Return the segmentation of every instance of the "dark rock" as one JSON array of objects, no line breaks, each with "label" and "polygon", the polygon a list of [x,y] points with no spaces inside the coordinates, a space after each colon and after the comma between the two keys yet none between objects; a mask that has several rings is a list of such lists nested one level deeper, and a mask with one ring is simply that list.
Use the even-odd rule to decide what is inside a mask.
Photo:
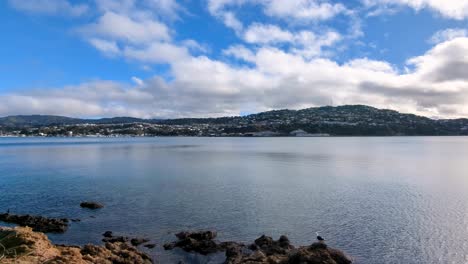
[{"label": "dark rock", "polygon": [[242,243],[235,242],[229,241],[225,242],[223,242],[219,243],[219,247],[225,250],[229,248],[243,248],[246,246]]},{"label": "dark rock", "polygon": [[157,247],[156,246],[156,244],[146,244],[142,246],[150,249]]},{"label": "dark rock", "polygon": [[242,249],[244,245],[232,242],[223,242],[222,245],[222,247],[224,247],[226,251],[226,257],[229,258],[234,258],[241,257],[242,255]]},{"label": "dark rock", "polygon": [[351,264],[353,261],[342,252],[338,250],[326,247],[315,245],[316,246],[302,247],[295,251],[291,253],[288,257],[288,264],[316,263],[322,263]]},{"label": "dark rock", "polygon": [[179,240],[175,242],[166,244],[163,246],[166,250],[170,250],[176,247],[180,248],[187,252],[195,252],[204,255],[212,254],[224,250],[221,246],[216,243],[213,239],[216,238],[216,232],[210,231],[202,231],[198,232],[181,232],[175,235]]},{"label": "dark rock", "polygon": [[281,255],[287,254],[289,250],[293,249],[293,247],[290,243],[289,239],[285,236],[281,236],[279,240],[277,241],[274,240],[270,237],[263,235],[261,237],[255,240],[255,245],[253,245],[249,246],[249,249],[254,250],[260,250],[267,255],[283,254]]},{"label": "dark rock", "polygon": [[34,231],[46,233],[64,233],[68,228],[68,219],[48,218],[40,216],[26,215],[19,215],[13,214],[5,213],[0,215],[0,221],[16,224],[22,226],[27,226],[31,227]]},{"label": "dark rock", "polygon": [[133,246],[138,246],[142,244],[150,241],[149,239],[139,238],[132,238],[131,241],[130,241]]},{"label": "dark rock", "polygon": [[72,222],[81,222],[81,219],[71,219]]},{"label": "dark rock", "polygon": [[80,202],[80,207],[84,208],[93,209],[99,209],[105,207],[101,204],[96,202],[82,202],[81,204]]},{"label": "dark rock", "polygon": [[321,242],[316,242],[312,244],[308,247],[312,250],[317,249],[327,249],[328,246],[325,243]]},{"label": "dark rock", "polygon": [[102,239],[103,242],[114,243],[118,242],[123,243],[128,242],[129,238],[124,236],[114,236],[110,237],[106,237]]},{"label": "dark rock", "polygon": [[349,264],[353,261],[341,251],[327,247],[326,243],[315,243],[309,246],[303,247],[296,249],[290,243],[289,239],[285,236],[281,236],[278,241],[273,240],[271,237],[263,236],[254,241],[256,243],[248,247],[254,250],[253,252],[248,252],[242,251],[242,248],[234,247],[227,247],[226,252],[226,259],[225,264],[242,264],[246,263],[253,264],[335,264]]},{"label": "dark rock", "polygon": [[255,240],[254,244],[249,246],[250,251],[246,249],[244,244],[233,242],[224,242],[218,243],[214,241],[217,233],[208,231],[201,232],[181,232],[176,235],[179,240],[174,242],[165,244],[164,249],[169,250],[178,247],[187,252],[195,252],[204,255],[225,251],[226,259],[225,264],[349,264],[353,261],[341,251],[329,247],[323,242],[315,243],[309,246],[294,248],[287,236],[281,236],[277,241],[272,238],[264,235]]},{"label": "dark rock", "polygon": [[111,231],[107,231],[103,233],[102,236],[109,238],[113,236],[113,232]]},{"label": "dark rock", "polygon": [[192,239],[201,241],[202,240],[212,240],[216,238],[217,234],[215,231],[202,231],[198,232],[181,232],[176,234],[176,237],[181,240],[188,238],[192,238]]}]

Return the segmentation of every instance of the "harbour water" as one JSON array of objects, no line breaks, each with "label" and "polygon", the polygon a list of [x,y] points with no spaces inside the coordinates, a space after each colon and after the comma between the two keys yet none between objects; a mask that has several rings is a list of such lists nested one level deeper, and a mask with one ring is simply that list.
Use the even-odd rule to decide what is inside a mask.
[{"label": "harbour water", "polygon": [[[359,263],[369,264],[380,263],[468,263],[468,137],[374,137],[332,138],[118,138],[108,139],[86,138],[0,138],[0,211],[36,214],[53,217],[81,218],[81,222],[73,223],[65,234],[54,234],[49,237],[56,243],[75,244],[100,243],[101,235],[106,229],[118,234],[148,237],[158,244],[157,248],[146,250],[160,263],[170,263],[182,260],[188,263],[218,263],[219,255],[205,258],[176,251],[165,252],[161,247],[163,243],[175,240],[174,233],[185,230],[206,229],[218,231],[219,239],[250,242],[264,233],[277,239],[281,234],[287,235],[295,245],[311,244],[315,239],[315,232],[319,231],[329,245],[345,251]],[[79,202],[92,199],[106,205],[102,210],[94,211],[79,208]]]}]

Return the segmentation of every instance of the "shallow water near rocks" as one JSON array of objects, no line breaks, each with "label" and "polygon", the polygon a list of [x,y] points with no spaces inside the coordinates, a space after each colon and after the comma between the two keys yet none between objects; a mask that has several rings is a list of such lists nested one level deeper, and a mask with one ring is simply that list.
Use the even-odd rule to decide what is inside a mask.
[{"label": "shallow water near rocks", "polygon": [[[73,222],[66,233],[49,235],[54,242],[68,244],[100,243],[104,231],[111,230],[118,235],[146,237],[159,245],[153,249],[143,249],[154,257],[158,263],[169,263],[181,260],[187,263],[219,263],[222,254],[207,258],[183,253],[179,250],[163,251],[162,244],[176,239],[174,234],[184,230],[203,229],[216,230],[220,240],[251,242],[262,234],[270,235],[276,239],[283,233],[296,245],[312,244],[318,230],[330,246],[343,250],[354,257],[357,263],[468,263],[468,137],[417,137],[363,138],[130,138],[104,139],[0,138],[0,211],[10,210],[21,214],[30,213],[53,217],[81,218],[81,222]],[[105,204],[104,209],[92,210],[80,208],[80,202],[90,200]]]}]

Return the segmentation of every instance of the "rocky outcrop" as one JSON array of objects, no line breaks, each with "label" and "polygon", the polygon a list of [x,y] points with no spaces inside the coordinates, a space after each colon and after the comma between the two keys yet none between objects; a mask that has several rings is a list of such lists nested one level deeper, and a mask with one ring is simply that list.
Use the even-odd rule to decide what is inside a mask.
[{"label": "rocky outcrop", "polygon": [[27,226],[31,227],[34,231],[46,233],[64,233],[68,229],[68,225],[69,221],[68,219],[49,218],[41,216],[37,216],[26,214],[28,215],[19,215],[7,213],[3,213],[5,214],[0,214],[0,221],[9,223],[13,223],[22,226]]},{"label": "rocky outcrop", "polygon": [[246,251],[239,248],[228,248],[226,252],[226,260],[225,264],[242,264],[246,263],[253,264],[351,264],[353,261],[342,252],[338,250],[330,248],[323,242],[318,242],[308,246],[296,248],[292,245],[286,236],[281,236],[279,240],[275,241],[271,237],[263,236],[255,240],[255,243],[249,246],[250,251]]},{"label": "rocky outcrop", "polygon": [[227,246],[238,244],[234,242],[230,242],[218,243],[214,240],[218,233],[211,231],[200,231],[198,232],[181,232],[175,235],[180,240],[170,243],[168,243],[163,246],[165,250],[171,250],[176,247],[180,248],[187,252],[193,252],[201,254],[206,255],[226,250]]},{"label": "rocky outcrop", "polygon": [[126,243],[119,242],[111,243],[107,243],[103,246],[87,245],[82,247],[72,246],[53,245],[43,233],[35,232],[30,227],[22,227],[10,228],[0,227],[0,263],[5,264],[48,263],[61,263],[92,264],[96,263],[103,264],[112,264],[116,263],[123,264],[148,264],[153,263],[149,256],[139,251],[134,247]]},{"label": "rocky outcrop", "polygon": [[104,207],[105,206],[101,204],[101,203],[89,201],[85,201],[87,202],[82,202],[80,203],[80,207],[84,208],[93,209],[99,209]]},{"label": "rocky outcrop", "polygon": [[215,241],[216,236],[216,232],[208,231],[203,231],[199,232],[181,232],[175,236],[180,240],[164,245],[165,250],[170,250],[176,247],[180,248],[187,252],[193,252],[205,255],[225,251],[226,259],[225,264],[348,264],[352,263],[351,259],[342,252],[338,250],[328,247],[325,243],[321,242],[315,243],[309,246],[295,248],[286,236],[281,236],[278,240],[274,240],[270,237],[264,235],[254,241],[255,242],[247,247],[241,243],[231,242],[223,242],[219,243]]}]

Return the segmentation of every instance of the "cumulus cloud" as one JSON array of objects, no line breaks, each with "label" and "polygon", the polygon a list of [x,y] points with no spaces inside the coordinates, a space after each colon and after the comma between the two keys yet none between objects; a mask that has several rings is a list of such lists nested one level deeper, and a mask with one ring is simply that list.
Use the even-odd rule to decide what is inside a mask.
[{"label": "cumulus cloud", "polygon": [[459,28],[448,28],[450,29],[441,30],[436,32],[429,40],[430,43],[435,44],[441,43],[450,40],[461,37],[467,37],[468,35],[468,30]]},{"label": "cumulus cloud", "polygon": [[272,43],[291,42],[295,39],[291,32],[283,30],[277,26],[273,25],[266,25],[255,23],[248,28],[244,34],[244,39],[247,41],[245,42],[267,44]]},{"label": "cumulus cloud", "polygon": [[332,18],[341,13],[343,13],[347,10],[343,4],[337,3],[332,3],[328,1],[306,0],[290,0],[286,1],[280,0],[262,0],[258,1],[265,6],[265,13],[270,16],[282,18],[287,19],[293,18],[303,20],[326,20]]},{"label": "cumulus cloud", "polygon": [[144,81],[141,79],[137,77],[134,76],[131,78],[134,83],[138,86],[142,86],[144,85]]},{"label": "cumulus cloud", "polygon": [[104,116],[127,115],[145,117],[173,117],[234,115],[246,108],[256,111],[283,108],[297,108],[326,105],[365,104],[431,116],[454,117],[468,115],[468,108],[465,103],[468,98],[468,79],[465,74],[468,69],[468,38],[457,38],[437,45],[422,55],[408,60],[409,65],[414,69],[407,73],[402,73],[392,65],[384,61],[377,61],[365,58],[352,60],[341,64],[330,59],[318,58],[307,60],[302,56],[272,47],[260,47],[254,50],[241,46],[232,47],[226,52],[250,60],[251,66],[235,66],[223,61],[211,59],[205,56],[194,56],[184,52],[182,56],[177,56],[169,62],[173,77],[170,82],[157,77],[145,80],[141,85],[130,87],[118,83],[101,81],[57,89],[46,89],[0,96],[0,113],[45,113],[64,114],[76,116]]},{"label": "cumulus cloud", "polygon": [[164,40],[170,40],[170,35],[169,30],[165,24],[146,17],[140,18],[133,18],[125,14],[119,14],[111,11],[107,11],[101,16],[97,22],[82,27],[78,30],[84,34],[89,36],[96,37],[107,38],[115,40],[119,40],[134,44],[142,44],[149,43],[153,41]]},{"label": "cumulus cloud", "polygon": [[[238,44],[227,47],[220,58],[209,57],[195,40],[179,40],[158,12],[141,6],[150,7],[150,1],[120,0],[97,0],[99,12],[96,20],[78,29],[82,37],[95,48],[106,55],[134,60],[146,66],[161,63],[168,65],[170,78],[164,79],[157,76],[143,80],[137,77],[132,77],[133,85],[104,80],[84,83],[72,86],[29,90],[0,95],[0,115],[17,114],[55,114],[77,116],[194,117],[236,115],[246,109],[253,112],[282,108],[300,108],[326,105],[363,104],[426,115],[447,117],[468,116],[468,106],[464,106],[468,98],[468,39],[458,31],[442,31],[434,35],[435,46],[423,54],[409,59],[406,64],[410,70],[403,72],[389,62],[363,58],[355,58],[339,63],[324,53],[324,49],[331,48],[343,39],[342,35],[330,29],[324,29],[319,33],[310,29],[282,28],[277,25],[256,23],[246,26],[239,20],[232,8],[254,3],[261,7],[264,13],[279,19],[289,16],[295,19],[308,21],[325,20],[342,13],[354,16],[345,7],[330,1],[306,0],[279,1],[273,0],[208,0],[209,11],[235,30],[243,44]],[[411,0],[366,0],[369,5],[381,2],[385,4],[402,3],[410,4]],[[430,1],[418,0],[422,4],[416,8],[430,7]],[[357,34],[361,31],[358,22],[351,30]],[[233,58],[241,61],[232,64]],[[161,4],[166,1],[155,2]]]},{"label": "cumulus cloud", "polygon": [[14,8],[18,10],[33,13],[52,15],[59,15],[78,16],[82,15],[87,12],[89,8],[88,5],[83,3],[79,4],[73,4],[66,0],[8,0],[9,4]]},{"label": "cumulus cloud", "polygon": [[116,42],[97,38],[91,38],[87,41],[98,50],[107,55],[114,56],[112,55],[116,55],[120,53],[120,50]]},{"label": "cumulus cloud", "polygon": [[267,16],[288,20],[293,19],[307,21],[317,21],[330,19],[340,14],[347,12],[347,8],[341,3],[333,3],[327,0],[290,0],[286,1],[282,0],[253,0],[249,1],[245,0],[209,0],[208,6],[209,11],[213,14],[219,15],[220,14],[230,7],[235,6],[240,6],[249,4],[260,5]]},{"label": "cumulus cloud", "polygon": [[461,20],[468,18],[468,2],[463,0],[361,0],[365,5],[369,7],[375,7],[382,8],[382,6],[389,6],[393,5],[408,6],[418,11],[424,9],[430,9],[447,18]]}]

